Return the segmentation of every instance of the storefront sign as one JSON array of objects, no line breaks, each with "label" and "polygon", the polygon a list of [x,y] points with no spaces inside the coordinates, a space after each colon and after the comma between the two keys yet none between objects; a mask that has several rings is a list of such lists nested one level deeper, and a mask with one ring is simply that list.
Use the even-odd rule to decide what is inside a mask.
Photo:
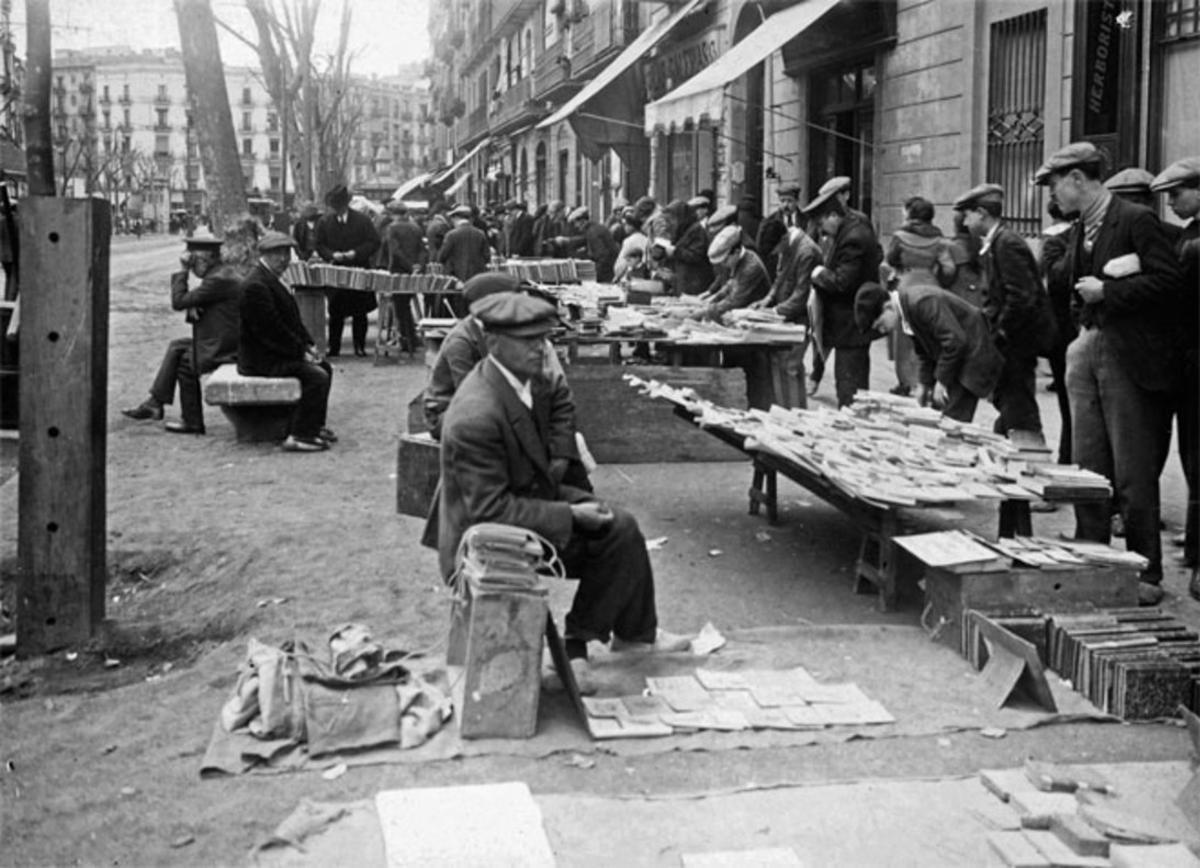
[{"label": "storefront sign", "polygon": [[721,32],[724,28],[718,28],[674,45],[660,45],[660,54],[656,57],[645,59],[643,67],[647,102],[656,100],[684,82],[717,60],[721,53]]},{"label": "storefront sign", "polygon": [[1116,0],[1103,0],[1103,2],[1087,4],[1085,90],[1083,128],[1084,135],[1091,136],[1116,133],[1119,124],[1121,51],[1121,35],[1123,31],[1118,19],[1122,14],[1121,3]]}]

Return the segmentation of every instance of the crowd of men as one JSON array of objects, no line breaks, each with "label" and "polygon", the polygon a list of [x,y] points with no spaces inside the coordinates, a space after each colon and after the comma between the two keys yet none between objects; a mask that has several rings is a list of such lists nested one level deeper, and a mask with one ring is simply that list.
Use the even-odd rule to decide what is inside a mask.
[{"label": "crowd of men", "polygon": [[[1159,486],[1175,420],[1188,489],[1188,515],[1182,559],[1194,571],[1190,591],[1197,596],[1197,444],[1200,222],[1200,157],[1180,160],[1158,175],[1129,169],[1107,178],[1101,153],[1089,143],[1074,143],[1052,155],[1034,179],[1049,188],[1052,223],[1035,250],[1004,221],[1006,190],[989,182],[966,191],[953,203],[954,234],[942,235],[931,202],[917,195],[905,202],[905,218],[883,249],[870,218],[852,207],[852,178],[832,177],[802,204],[799,184],[780,184],[777,208],[761,219],[751,205],[721,205],[712,191],[663,204],[648,197],[617,207],[605,222],[556,200],[531,211],[517,199],[483,213],[471,205],[438,205],[419,223],[404,202],[394,201],[373,218],[353,211],[345,186],[329,192],[325,214],[312,205],[301,211],[291,235],[269,232],[258,243],[258,259],[239,273],[217,255],[220,239],[190,238],[187,270],[172,277],[173,305],[196,313],[196,341],[172,342],[147,402],[126,412],[134,418],[161,418],[178,382],[184,420],[166,427],[180,433],[203,433],[197,376],[234,357],[242,373],[299,378],[303,394],[284,448],[294,451],[323,451],[336,439],[324,423],[332,368],[317,353],[281,277],[291,256],[409,274],[435,263],[467,287],[491,270],[494,258],[541,256],[592,260],[599,282],[657,280],[668,293],[697,297],[697,316],[718,321],[737,308],[757,308],[809,327],[812,340],[789,353],[784,394],[754,352],[734,360],[746,369],[750,406],[802,406],[819,385],[830,353],[837,404],[844,407],[869,383],[871,342],[884,337],[892,342],[898,390],[958,421],[972,421],[979,399],[991,399],[997,410],[996,432],[1041,435],[1043,427],[1034,387],[1038,358],[1049,358],[1062,419],[1058,458],[1101,473],[1113,483],[1113,504],[1076,506],[1077,536],[1106,543],[1115,530],[1149,561],[1141,589],[1146,603],[1161,598],[1162,563]],[[330,291],[329,356],[338,355],[345,318],[351,319],[354,352],[365,355],[366,317],[376,302],[372,293]],[[485,319],[471,312],[483,298],[465,292],[455,299],[455,313],[476,329],[461,342],[474,353],[434,399],[439,417],[448,413],[455,391],[487,350]],[[523,305],[507,306],[518,327],[544,339],[544,323]],[[397,308],[403,342],[416,347],[415,327],[408,304]],[[1161,192],[1183,227],[1163,223],[1150,206]],[[573,444],[560,437],[551,459],[574,460]],[[187,290],[188,270],[202,281],[196,290]],[[234,306],[240,315],[236,341],[231,336]]]}]

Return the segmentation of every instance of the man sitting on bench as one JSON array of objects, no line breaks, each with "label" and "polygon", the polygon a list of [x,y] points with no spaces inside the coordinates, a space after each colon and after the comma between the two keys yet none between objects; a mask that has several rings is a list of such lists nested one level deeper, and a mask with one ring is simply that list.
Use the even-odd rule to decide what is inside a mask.
[{"label": "man sitting on bench", "polygon": [[[192,336],[174,339],[169,344],[147,399],[137,407],[122,410],[123,415],[136,420],[162,420],[165,406],[173,403],[175,390],[178,383],[182,421],[168,421],[163,427],[171,433],[204,434],[205,429],[199,377],[236,358],[239,340],[239,287],[241,276],[235,267],[221,263],[222,239],[208,234],[185,238],[186,251],[181,260],[184,267],[171,275],[171,305],[174,310],[184,310],[193,330]],[[195,289],[188,288],[188,271],[201,280]]]},{"label": "man sitting on bench", "polygon": [[279,278],[286,270],[295,243],[289,235],[269,230],[258,242],[260,259],[242,286],[240,344],[238,358],[238,373],[249,376],[292,377],[300,382],[301,396],[288,426],[288,434],[281,447],[288,452],[315,452],[327,450],[337,438],[326,425],[327,406],[333,368],[316,352],[314,341],[302,323],[298,307],[292,295]]},{"label": "man sitting on bench", "polygon": [[596,500],[591,494],[559,482],[552,471],[549,438],[550,396],[542,372],[547,336],[557,319],[554,305],[524,294],[504,292],[482,298],[471,311],[484,328],[489,356],[473,369],[456,391],[442,422],[441,491],[437,515],[439,562],[443,576],[451,576],[460,539],[468,528],[483,521],[510,524],[537,532],[556,547],[569,575],[580,582],[565,625],[566,650],[581,690],[588,691],[587,642],[612,640],[612,650],[679,651],[689,648],[689,640],[658,629],[652,568],[642,533],[631,513]]}]

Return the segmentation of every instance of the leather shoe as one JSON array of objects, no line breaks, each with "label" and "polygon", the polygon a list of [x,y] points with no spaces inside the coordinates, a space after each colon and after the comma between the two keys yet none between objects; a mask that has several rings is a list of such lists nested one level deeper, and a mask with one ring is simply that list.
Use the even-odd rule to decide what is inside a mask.
[{"label": "leather shoe", "polygon": [[1156,606],[1163,600],[1165,593],[1160,584],[1147,582],[1139,582],[1138,589],[1138,606]]},{"label": "leather shoe", "polygon": [[283,451],[292,452],[314,452],[325,451],[329,449],[329,444],[319,439],[300,438],[290,434],[285,440],[281,447]]},{"label": "leather shoe", "polygon": [[671,633],[660,628],[657,632],[653,642],[644,642],[627,640],[614,636],[610,645],[610,650],[615,653],[666,653],[685,652],[691,650],[691,638]]},{"label": "leather shoe", "polygon": [[169,421],[164,424],[164,430],[172,433],[204,435],[207,431],[203,425],[196,426],[188,424],[180,421]]},{"label": "leather shoe", "polygon": [[327,427],[322,427],[318,434],[318,438],[330,444],[338,442],[338,438],[333,430]]},{"label": "leather shoe", "polygon": [[164,416],[164,410],[162,405],[154,401],[148,400],[136,407],[122,410],[122,414],[129,418],[140,421],[153,420],[162,420]]}]

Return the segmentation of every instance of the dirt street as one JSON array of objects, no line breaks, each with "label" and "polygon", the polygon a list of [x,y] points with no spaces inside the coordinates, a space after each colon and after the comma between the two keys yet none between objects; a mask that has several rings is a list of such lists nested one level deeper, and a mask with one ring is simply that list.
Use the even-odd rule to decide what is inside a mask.
[{"label": "dirt street", "polygon": [[[33,661],[0,660],[0,863],[7,865],[237,865],[304,797],[333,801],[369,798],[383,788],[524,779],[536,793],[668,793],[809,781],[963,774],[988,766],[1018,765],[1029,754],[1066,761],[1185,759],[1185,734],[1177,726],[1073,724],[1039,728],[992,741],[970,731],[931,737],[745,751],[687,751],[630,758],[598,751],[594,768],[574,767],[559,755],[537,760],[500,756],[418,765],[358,767],[333,782],[314,774],[258,775],[200,781],[199,763],[250,636],[276,644],[297,635],[318,642],[345,621],[366,622],[388,645],[410,649],[435,647],[445,636],[449,601],[437,578],[435,554],[418,546],[420,522],[395,513],[395,456],[408,402],[425,382],[422,360],[375,366],[370,359],[341,358],[336,367],[329,418],[341,441],[324,454],[286,454],[271,445],[238,445],[225,418],[206,407],[207,437],[177,436],[119,414],[143,399],[168,339],[188,333],[181,315],[170,310],[168,277],[182,246],[177,238],[116,239],[112,258],[108,434],[108,626],[91,646]],[[638,514],[647,538],[668,537],[654,559],[662,623],[671,630],[694,631],[710,620],[721,628],[818,623],[917,624],[921,606],[912,600],[895,613],[879,614],[873,598],[853,594],[851,573],[859,542],[849,521],[801,489],[781,482],[782,523],[775,528],[745,514],[746,464],[602,466],[594,477],[598,490]],[[8,474],[0,489],[3,632],[11,632],[17,540],[17,479]],[[1173,452],[1164,484],[1165,515],[1172,531],[1179,527],[1183,497],[1177,456]],[[1168,568],[1168,607],[1200,625],[1200,607],[1186,599],[1184,573]],[[1070,529],[1069,510],[1034,518],[1039,532]],[[878,346],[874,383],[885,389],[894,382]],[[1052,394],[1039,392],[1045,417],[1055,417]],[[606,837],[618,829],[593,830],[598,860]],[[880,648],[879,666],[904,666]],[[994,515],[970,517],[991,532]]]}]

